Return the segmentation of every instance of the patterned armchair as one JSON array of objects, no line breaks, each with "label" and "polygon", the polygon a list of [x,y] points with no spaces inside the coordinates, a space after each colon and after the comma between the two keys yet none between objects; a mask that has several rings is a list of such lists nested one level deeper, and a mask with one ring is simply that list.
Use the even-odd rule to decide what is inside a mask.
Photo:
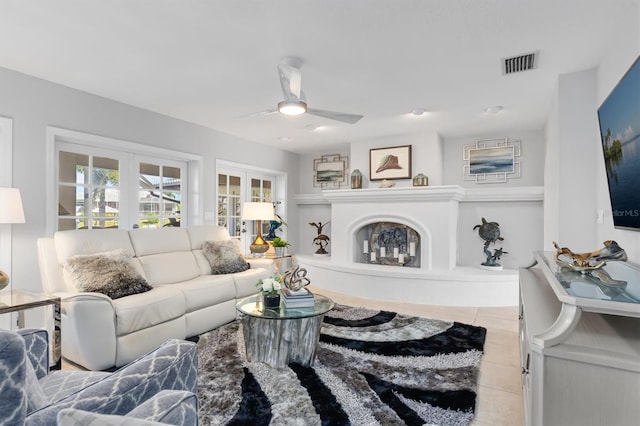
[{"label": "patterned armchair", "polygon": [[90,420],[98,418],[105,424],[119,424],[116,419],[123,420],[122,424],[154,424],[197,425],[197,347],[194,343],[175,339],[166,342],[158,348],[114,372],[62,371],[49,372],[48,336],[46,331],[26,329],[15,332],[0,330],[0,425],[54,425],[58,422],[65,425],[86,424]]}]

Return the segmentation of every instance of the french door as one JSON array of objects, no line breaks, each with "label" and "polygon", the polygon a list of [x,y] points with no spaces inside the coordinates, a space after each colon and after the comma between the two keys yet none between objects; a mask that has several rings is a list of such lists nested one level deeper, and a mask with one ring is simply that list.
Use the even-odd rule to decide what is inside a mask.
[{"label": "french door", "polygon": [[244,202],[276,202],[275,188],[278,176],[273,174],[244,169],[242,167],[224,166],[218,165],[217,170],[217,224],[227,228],[231,237],[239,240],[243,253],[248,253],[250,245],[259,231],[263,236],[269,232],[269,221],[262,222],[262,229],[258,230],[255,222],[244,223],[241,218],[242,214],[242,206]]}]

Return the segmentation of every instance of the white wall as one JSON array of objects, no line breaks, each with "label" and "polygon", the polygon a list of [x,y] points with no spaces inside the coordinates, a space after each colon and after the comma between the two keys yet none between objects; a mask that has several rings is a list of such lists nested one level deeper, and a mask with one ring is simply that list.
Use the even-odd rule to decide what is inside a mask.
[{"label": "white wall", "polygon": [[[13,289],[41,290],[36,253],[36,239],[45,235],[45,183],[48,178],[45,174],[45,147],[46,129],[48,125],[169,149],[174,149],[204,156],[204,181],[202,185],[204,217],[212,217],[215,210],[215,159],[219,158],[288,172],[290,197],[298,189],[298,155],[263,145],[242,140],[220,132],[103,98],[5,69],[0,68],[0,116],[13,118],[13,185],[21,190],[27,224],[14,227],[13,248]],[[289,238],[295,240],[298,224],[294,206],[290,205],[286,214],[290,228]]]},{"label": "white wall", "polygon": [[[619,42],[609,50],[599,65],[597,72],[597,106],[601,104],[634,61],[640,54],[640,0],[636,13],[637,18],[634,25],[630,24],[622,24],[617,30],[619,38]],[[616,240],[627,252],[630,261],[640,265],[640,232],[614,229],[613,224],[609,195],[599,132],[598,130],[595,136],[595,142],[597,146],[597,154],[595,160],[595,171],[596,179],[595,184],[596,208],[605,212],[604,223],[596,226],[594,231],[599,242],[611,239]]]},{"label": "white wall", "polygon": [[[612,218],[597,118],[597,109],[640,53],[640,1],[635,9],[628,14],[626,22],[621,22],[612,33],[616,38],[603,55],[597,68],[559,76],[557,90],[551,106],[546,129],[547,156],[545,167],[545,232],[544,241],[545,249],[549,249],[552,240],[577,251],[590,251],[601,247],[604,240],[614,239],[628,252],[630,262],[640,263],[640,232],[613,229]],[[597,210],[604,210],[604,224],[598,225],[596,221]]]}]

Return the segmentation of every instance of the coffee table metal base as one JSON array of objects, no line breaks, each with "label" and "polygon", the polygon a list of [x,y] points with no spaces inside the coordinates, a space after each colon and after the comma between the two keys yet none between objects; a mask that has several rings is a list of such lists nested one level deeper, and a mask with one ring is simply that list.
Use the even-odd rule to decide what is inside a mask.
[{"label": "coffee table metal base", "polygon": [[314,360],[324,315],[318,315],[313,317],[288,319],[272,319],[244,316],[242,322],[247,360],[254,362],[262,362],[278,369],[284,368],[290,363],[295,362],[305,366],[313,366]]}]

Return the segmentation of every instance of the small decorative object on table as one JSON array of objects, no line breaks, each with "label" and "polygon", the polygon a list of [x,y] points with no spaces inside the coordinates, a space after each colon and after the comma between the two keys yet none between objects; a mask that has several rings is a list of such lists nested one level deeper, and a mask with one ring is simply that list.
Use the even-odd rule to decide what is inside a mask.
[{"label": "small decorative object on table", "polygon": [[556,251],[554,258],[559,266],[567,268],[577,272],[586,273],[601,268],[606,265],[606,260],[619,261],[627,261],[627,256],[625,250],[620,247],[616,241],[612,240],[608,240],[603,243],[604,247],[596,251],[585,253],[575,253],[566,247],[559,247],[557,243],[553,242]]},{"label": "small decorative object on table", "polygon": [[314,295],[304,287],[310,284],[310,280],[306,276],[307,270],[297,265],[295,265],[285,272],[283,283],[285,288],[283,288],[281,292],[283,297],[283,306],[290,309],[297,308],[304,308],[313,307],[315,303]]},{"label": "small decorative object on table", "polygon": [[413,186],[428,186],[428,177],[422,173],[418,173],[413,179]]},{"label": "small decorative object on table", "polygon": [[504,251],[503,248],[495,249],[493,254],[488,249],[489,245],[498,241],[502,241],[505,239],[500,236],[500,230],[498,222],[489,222],[484,218],[482,218],[482,223],[473,227],[473,231],[478,228],[479,236],[485,241],[483,251],[486,256],[486,261],[481,264],[481,267],[485,269],[502,270],[502,266],[497,262],[503,254],[507,254],[509,252]]},{"label": "small decorative object on table", "polygon": [[355,169],[351,174],[351,188],[354,189],[361,189],[362,187],[362,173],[358,170],[360,169]]},{"label": "small decorative object on table", "polygon": [[329,222],[322,224],[322,222],[314,223],[316,222],[311,222],[310,225],[315,227],[317,231],[317,235],[312,242],[320,247],[315,253],[315,255],[327,255],[329,254],[325,249],[331,239],[326,235],[322,234],[322,230]]},{"label": "small decorative object on table", "polygon": [[264,309],[275,309],[279,308],[280,304],[280,294],[282,278],[278,275],[274,275],[273,277],[264,278],[258,281],[257,285],[260,289],[263,297],[264,305]]},{"label": "small decorative object on table", "polygon": [[272,246],[275,248],[275,252],[277,257],[282,257],[284,256],[286,247],[290,246],[290,244],[285,240],[280,237],[275,237],[271,242]]},{"label": "small decorative object on table", "polygon": [[381,188],[390,188],[395,186],[395,182],[390,180],[384,179],[383,179],[379,185],[378,187]]}]

